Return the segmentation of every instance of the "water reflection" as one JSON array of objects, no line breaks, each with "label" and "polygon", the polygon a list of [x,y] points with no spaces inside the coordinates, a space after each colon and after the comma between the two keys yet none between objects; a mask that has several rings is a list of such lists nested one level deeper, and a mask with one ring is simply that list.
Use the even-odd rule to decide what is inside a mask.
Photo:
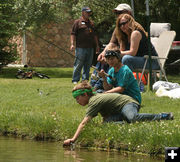
[{"label": "water reflection", "polygon": [[144,156],[134,156],[136,155],[128,156],[123,156],[116,152],[112,152],[92,151],[76,149],[73,151],[67,148],[63,149],[61,145],[57,142],[38,141],[24,140],[19,139],[0,136],[0,162],[120,162],[118,161],[127,162],[161,162],[165,160],[160,160],[154,159]]}]

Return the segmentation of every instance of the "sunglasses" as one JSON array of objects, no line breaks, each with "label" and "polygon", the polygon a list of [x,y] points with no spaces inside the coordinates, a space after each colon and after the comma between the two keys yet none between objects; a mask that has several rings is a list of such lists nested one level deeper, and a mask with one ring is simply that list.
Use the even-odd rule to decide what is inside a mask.
[{"label": "sunglasses", "polygon": [[115,11],[113,12],[117,15],[128,13],[126,14],[130,13],[126,10],[121,10],[123,11]]},{"label": "sunglasses", "polygon": [[119,23],[119,27],[121,27],[123,25],[127,24],[128,22],[129,21],[124,21],[126,22]]},{"label": "sunglasses", "polygon": [[118,15],[122,14],[124,12],[120,11],[116,11],[115,14]]}]

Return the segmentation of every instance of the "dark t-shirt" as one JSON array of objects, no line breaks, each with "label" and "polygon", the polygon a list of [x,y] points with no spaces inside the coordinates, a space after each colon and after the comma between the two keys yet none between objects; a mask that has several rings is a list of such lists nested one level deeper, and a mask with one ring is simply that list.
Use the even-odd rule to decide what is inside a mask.
[{"label": "dark t-shirt", "polygon": [[[140,41],[138,50],[136,56],[143,57],[144,55],[148,55],[148,39],[143,31],[139,30],[138,30],[141,34],[142,35],[142,39]],[[110,42],[119,45],[118,40],[116,36],[116,34],[115,29],[114,31],[111,38]],[[151,45],[151,55],[153,56],[157,56],[157,53],[152,43],[150,41]],[[130,48],[130,43],[127,43],[126,46],[126,50],[129,50]]]},{"label": "dark t-shirt", "polygon": [[[148,39],[143,31],[139,30],[138,30],[141,34],[142,35],[142,39],[140,41],[138,50],[136,56],[143,57],[144,55],[148,55]],[[154,47],[150,41],[151,45],[151,55],[153,56],[157,56],[157,53]],[[126,46],[126,50],[129,50],[130,48],[130,43],[127,43]]]},{"label": "dark t-shirt", "polygon": [[75,20],[75,21],[72,27],[71,35],[75,35],[76,39],[76,47],[81,48],[91,48],[95,47],[95,35],[96,35],[93,22],[89,20],[87,21],[85,21],[82,17],[79,19]]}]

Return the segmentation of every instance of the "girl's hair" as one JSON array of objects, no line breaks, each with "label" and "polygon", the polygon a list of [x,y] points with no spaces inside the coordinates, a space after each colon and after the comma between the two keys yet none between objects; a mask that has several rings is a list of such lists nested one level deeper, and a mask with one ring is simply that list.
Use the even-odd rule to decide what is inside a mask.
[{"label": "girl's hair", "polygon": [[125,18],[129,23],[128,27],[129,27],[130,32],[131,34],[134,30],[138,30],[138,29],[142,31],[146,36],[147,38],[148,36],[148,34],[140,24],[134,20],[134,19],[131,15],[127,14],[122,14],[117,18],[116,22],[116,26],[115,30],[118,41],[118,42],[123,44],[124,46],[128,40],[127,41],[127,36],[121,29],[119,25],[120,24],[120,20],[123,18]]},{"label": "girl's hair", "polygon": [[[86,81],[82,81],[82,82],[74,87],[72,91],[73,92],[80,89],[84,90],[85,89],[92,90],[92,88],[90,84]],[[94,95],[93,94],[93,91],[89,92],[86,93],[90,96]]]}]

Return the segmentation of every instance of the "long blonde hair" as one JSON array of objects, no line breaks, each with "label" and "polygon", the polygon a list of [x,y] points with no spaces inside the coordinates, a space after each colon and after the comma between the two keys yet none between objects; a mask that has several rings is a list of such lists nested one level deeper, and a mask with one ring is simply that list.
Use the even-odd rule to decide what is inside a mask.
[{"label": "long blonde hair", "polygon": [[148,36],[148,34],[140,24],[134,20],[134,19],[131,15],[127,14],[120,14],[116,21],[116,29],[115,27],[116,36],[118,40],[118,42],[124,46],[125,46],[125,45],[128,40],[127,36],[121,29],[119,25],[120,24],[120,20],[123,18],[125,18],[129,23],[128,28],[129,26],[130,35],[134,30],[138,30],[138,29],[142,31],[146,36],[147,38]]}]

